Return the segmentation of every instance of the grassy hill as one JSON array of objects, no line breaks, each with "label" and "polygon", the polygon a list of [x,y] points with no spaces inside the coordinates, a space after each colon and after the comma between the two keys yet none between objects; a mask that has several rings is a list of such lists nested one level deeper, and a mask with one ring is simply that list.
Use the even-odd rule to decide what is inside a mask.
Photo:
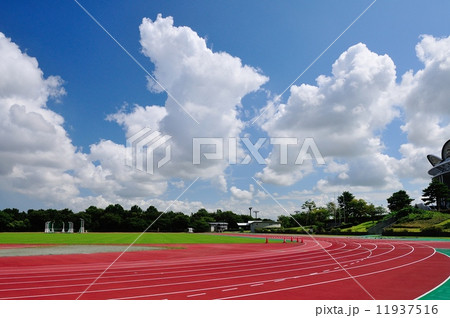
[{"label": "grassy hill", "polygon": [[415,235],[438,236],[450,236],[450,214],[436,211],[427,211],[415,209],[413,212],[399,218],[397,222],[388,228],[386,228],[383,234],[386,235]]},{"label": "grassy hill", "polygon": [[[436,211],[428,211],[412,208],[408,208],[396,213],[392,213],[386,216],[385,219],[395,217],[397,221],[383,230],[383,235],[392,236],[450,236],[450,213],[444,213]],[[348,227],[339,229],[332,229],[331,234],[361,235],[368,234],[368,230],[373,226],[374,226],[380,221],[368,221]]]},{"label": "grassy hill", "polygon": [[377,224],[377,221],[373,222],[374,221],[370,221],[366,222],[347,228],[341,230],[341,233],[367,233],[368,229],[373,226]]}]

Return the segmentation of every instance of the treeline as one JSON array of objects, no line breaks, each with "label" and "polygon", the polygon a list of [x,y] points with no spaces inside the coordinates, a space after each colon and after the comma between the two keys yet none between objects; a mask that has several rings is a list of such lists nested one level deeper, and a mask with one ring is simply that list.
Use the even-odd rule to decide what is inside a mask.
[{"label": "treeline", "polygon": [[[119,204],[110,205],[104,209],[92,206],[83,211],[76,213],[68,209],[59,210],[51,209],[29,210],[23,213],[16,209],[8,209],[0,210],[0,231],[44,231],[45,222],[52,221],[55,229],[62,228],[63,221],[67,230],[68,222],[74,222],[74,231],[79,231],[81,218],[85,221],[85,229],[89,231],[102,232],[124,231],[126,232],[143,231],[150,225],[149,231],[180,232],[192,228],[197,232],[203,232],[211,230],[208,222],[228,222],[228,230],[238,230],[237,223],[244,223],[255,219],[248,215],[239,215],[229,211],[223,211],[209,212],[203,209],[189,215],[179,212],[168,212],[162,213],[152,206],[145,210],[136,205],[127,210]],[[345,191],[337,197],[337,202],[330,202],[323,206],[316,206],[315,202],[311,200],[304,202],[298,211],[294,211],[291,215],[279,215],[277,221],[285,228],[306,227],[315,233],[321,233],[336,229],[343,229],[363,222],[379,220],[385,216],[388,212],[384,207],[371,204],[362,199],[358,199],[351,192]],[[450,213],[450,189],[444,184],[435,179],[423,191],[422,199],[426,208]],[[403,210],[408,212],[413,200],[403,189],[392,194],[387,200],[387,206],[390,212],[394,213]]]},{"label": "treeline", "polygon": [[75,233],[79,230],[82,218],[85,223],[85,229],[89,231],[98,232],[130,232],[143,231],[150,225],[149,231],[176,232],[181,232],[186,231],[189,227],[193,228],[196,232],[203,232],[211,230],[208,222],[228,222],[228,229],[235,230],[239,229],[237,223],[244,223],[255,219],[247,215],[240,215],[236,214],[231,211],[224,211],[218,210],[212,213],[202,209],[188,215],[181,212],[168,212],[162,213],[152,206],[145,210],[136,205],[132,207],[128,210],[123,208],[120,204],[110,205],[104,209],[92,206],[84,211],[76,213],[68,209],[59,210],[51,209],[28,210],[27,212],[21,212],[17,209],[8,209],[0,210],[0,232],[12,231],[19,232],[34,231],[44,231],[45,227],[45,222],[49,221],[53,222],[55,231],[61,231],[64,222],[66,232],[68,228],[68,222],[73,222]]},{"label": "treeline", "polygon": [[376,206],[361,199],[356,198],[352,193],[345,191],[337,198],[337,202],[330,202],[323,206],[316,206],[316,202],[308,200],[301,206],[301,210],[295,211],[291,216],[281,215],[277,218],[283,228],[295,228],[300,226],[310,228],[315,233],[322,233],[334,228],[343,228],[366,221],[375,221],[387,214],[387,210],[381,206]]}]

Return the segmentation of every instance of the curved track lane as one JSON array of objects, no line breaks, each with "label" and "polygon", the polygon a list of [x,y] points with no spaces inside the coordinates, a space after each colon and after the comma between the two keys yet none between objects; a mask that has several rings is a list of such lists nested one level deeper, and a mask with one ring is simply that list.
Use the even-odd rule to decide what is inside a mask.
[{"label": "curved track lane", "polygon": [[201,244],[183,245],[181,249],[134,252],[128,252],[90,287],[92,283],[119,254],[114,253],[15,257],[0,257],[0,299],[75,299],[82,295],[79,299],[373,299],[414,299],[432,289],[448,278],[450,271],[450,258],[436,252],[432,246],[418,242],[331,238],[321,238],[313,239],[304,237],[304,243],[290,243],[256,244]]}]

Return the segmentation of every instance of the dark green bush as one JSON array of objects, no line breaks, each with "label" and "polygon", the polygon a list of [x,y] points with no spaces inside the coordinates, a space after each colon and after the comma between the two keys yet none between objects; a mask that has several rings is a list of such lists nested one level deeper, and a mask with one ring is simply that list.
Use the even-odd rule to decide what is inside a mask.
[{"label": "dark green bush", "polygon": [[431,236],[441,236],[443,233],[443,228],[439,226],[432,226],[422,229],[421,233],[424,235]]}]

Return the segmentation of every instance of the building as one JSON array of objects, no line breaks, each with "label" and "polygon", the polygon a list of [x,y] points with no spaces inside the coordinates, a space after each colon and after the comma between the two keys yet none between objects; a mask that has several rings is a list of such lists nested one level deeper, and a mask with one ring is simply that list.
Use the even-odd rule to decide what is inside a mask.
[{"label": "building", "polygon": [[437,156],[429,154],[427,157],[429,161],[433,167],[427,172],[433,177],[431,178],[436,179],[450,187],[450,139],[443,146],[441,154],[441,158]]},{"label": "building", "polygon": [[228,223],[224,222],[208,222],[208,223],[210,226],[210,231],[213,232],[222,232],[228,229]]},{"label": "building", "polygon": [[255,233],[257,229],[282,228],[281,227],[281,223],[272,221],[266,221],[257,220],[253,221],[249,221],[246,223],[238,223],[239,228],[243,230],[249,230],[253,233]]}]

